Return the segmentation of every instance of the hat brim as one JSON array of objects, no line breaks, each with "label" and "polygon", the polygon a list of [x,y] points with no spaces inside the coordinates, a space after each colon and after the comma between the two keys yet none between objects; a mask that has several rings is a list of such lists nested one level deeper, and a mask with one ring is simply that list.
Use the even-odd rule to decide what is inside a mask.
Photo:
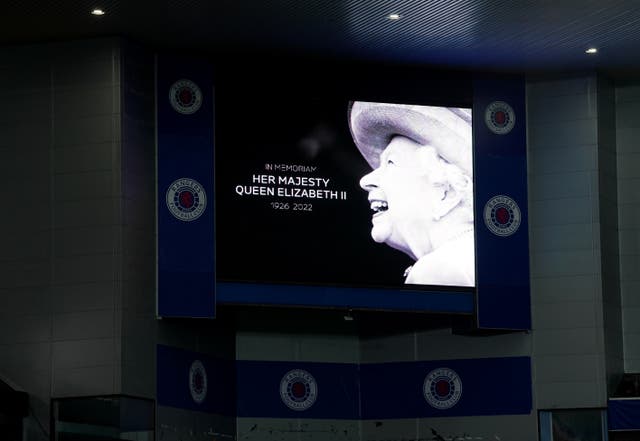
[{"label": "hat brim", "polygon": [[358,101],[351,104],[349,114],[351,134],[358,149],[369,164],[374,170],[380,166],[380,155],[395,136],[402,136],[410,139],[421,145],[429,145],[434,147],[440,155],[449,162],[458,165],[468,176],[472,176],[471,114],[461,109],[453,109],[441,107],[402,105],[362,102]]}]

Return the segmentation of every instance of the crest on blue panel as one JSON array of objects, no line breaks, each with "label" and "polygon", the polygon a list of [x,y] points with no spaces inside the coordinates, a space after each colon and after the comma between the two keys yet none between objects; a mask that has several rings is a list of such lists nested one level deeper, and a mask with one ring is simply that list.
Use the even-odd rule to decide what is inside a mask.
[{"label": "crest on blue panel", "polygon": [[205,399],[207,394],[208,384],[207,374],[203,364],[200,360],[195,360],[191,365],[189,372],[189,388],[192,399],[198,404],[201,404]]},{"label": "crest on blue panel", "polygon": [[206,193],[200,183],[193,179],[189,178],[181,178],[174,181],[169,187],[166,193],[166,203],[169,210],[176,219],[187,222],[193,221],[200,217],[205,211],[207,203]]},{"label": "crest on blue panel", "polygon": [[202,103],[202,93],[197,84],[190,80],[186,79],[181,79],[172,84],[169,91],[169,98],[172,108],[179,113],[187,115],[192,114],[199,110]]},{"label": "crest on blue panel", "polygon": [[486,227],[495,235],[505,237],[514,234],[518,229],[521,223],[521,212],[516,202],[510,197],[503,195],[498,195],[491,198],[485,205],[483,215]]},{"label": "crest on blue panel", "polygon": [[515,124],[515,113],[512,107],[507,103],[503,101],[494,101],[488,105],[485,111],[485,122],[488,128],[495,134],[501,135],[509,133],[513,128]]},{"label": "crest on blue panel", "polygon": [[291,409],[297,411],[303,411],[308,409],[316,402],[318,390],[316,379],[308,372],[301,369],[295,369],[286,373],[283,377],[280,383],[280,395],[284,404]]},{"label": "crest on blue panel", "polygon": [[456,405],[462,394],[462,383],[458,374],[450,368],[442,367],[430,371],[425,378],[423,385],[423,394],[428,404],[437,409],[444,410],[448,409]]}]

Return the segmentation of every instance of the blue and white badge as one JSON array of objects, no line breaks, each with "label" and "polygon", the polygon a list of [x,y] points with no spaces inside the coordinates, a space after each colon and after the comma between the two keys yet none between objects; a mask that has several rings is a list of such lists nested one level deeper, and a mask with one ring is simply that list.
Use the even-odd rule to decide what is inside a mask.
[{"label": "blue and white badge", "polygon": [[207,203],[207,199],[205,190],[196,180],[189,178],[181,178],[174,181],[169,187],[166,193],[166,203],[169,210],[176,219],[187,222],[193,221],[200,217],[205,211]]},{"label": "blue and white badge", "polygon": [[280,383],[280,395],[284,404],[291,409],[297,411],[303,411],[309,409],[316,401],[318,392],[317,383],[314,377],[307,371],[300,369],[295,369],[286,373],[283,377]]},{"label": "blue and white badge", "polygon": [[509,236],[515,233],[518,229],[521,223],[521,212],[516,202],[510,197],[503,195],[498,195],[491,198],[485,205],[483,215],[486,227],[494,234],[503,237]]},{"label": "blue and white badge", "polygon": [[198,404],[201,404],[206,398],[208,387],[208,383],[206,371],[203,364],[200,360],[195,360],[191,365],[189,373],[189,388],[192,399]]},{"label": "blue and white badge", "polygon": [[430,371],[425,378],[423,386],[423,394],[428,404],[437,409],[444,410],[448,409],[456,405],[462,394],[462,383],[457,373],[451,369],[443,367]]},{"label": "blue and white badge", "polygon": [[202,93],[197,84],[190,80],[186,79],[181,79],[172,84],[169,91],[169,98],[172,108],[179,113],[187,115],[195,113],[201,107],[202,101]]},{"label": "blue and white badge", "polygon": [[485,111],[485,122],[488,128],[495,134],[502,135],[509,133],[513,128],[515,124],[515,113],[512,107],[507,103],[503,101],[494,101],[488,105]]}]

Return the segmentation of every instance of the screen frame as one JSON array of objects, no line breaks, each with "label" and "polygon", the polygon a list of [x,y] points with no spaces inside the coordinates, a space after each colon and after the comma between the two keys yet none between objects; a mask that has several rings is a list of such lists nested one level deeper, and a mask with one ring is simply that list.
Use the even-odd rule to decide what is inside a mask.
[{"label": "screen frame", "polygon": [[[473,315],[476,309],[477,275],[474,286],[422,285],[405,284],[397,287],[373,285],[351,285],[347,286],[329,282],[321,284],[290,282],[277,282],[246,279],[242,280],[216,280],[216,303],[223,305],[318,307],[323,308],[344,308],[358,310],[368,310]],[[342,94],[329,94],[328,100],[337,100],[350,104],[357,101],[390,104],[424,106],[444,108],[459,108],[472,112],[471,129],[471,140],[473,176],[473,190],[474,229],[473,233],[474,249],[474,266],[477,274],[477,244],[476,187],[474,129],[476,123],[472,102],[464,101],[421,100],[389,99],[382,100],[371,95],[346,96]],[[223,145],[216,145],[218,149],[230,148]],[[222,257],[217,248],[218,261]],[[219,210],[215,216],[224,216]],[[222,127],[217,122],[216,127]]]},{"label": "screen frame", "polygon": [[[156,128],[157,300],[157,316],[162,317],[214,318],[217,289],[221,290],[220,303],[256,305],[280,304],[307,308],[366,303],[362,308],[383,311],[387,309],[429,312],[438,305],[375,305],[361,298],[350,299],[350,290],[339,293],[337,301],[328,294],[307,306],[307,300],[289,299],[276,291],[292,289],[299,293],[305,288],[325,291],[327,287],[261,284],[256,287],[245,285],[239,295],[228,297],[234,290],[223,282],[216,283],[216,222],[203,222],[217,214],[214,162],[215,153],[231,147],[219,136],[239,114],[228,114],[226,107],[230,100],[253,99],[265,90],[286,91],[304,97],[313,94],[349,100],[473,108],[473,136],[476,266],[476,290],[466,296],[473,305],[474,325],[478,330],[506,331],[531,330],[531,314],[528,225],[526,108],[526,78],[522,74],[437,70],[429,67],[300,58],[280,58],[272,54],[268,58],[242,57],[215,61],[190,55],[159,54],[156,59]],[[164,195],[177,178],[190,178],[199,182],[212,203],[197,222],[178,221],[168,210]],[[198,112],[188,115],[173,110],[167,97],[171,85],[185,79],[198,85],[203,94],[202,106]],[[506,198],[518,215],[519,227],[500,235],[492,230],[486,207],[497,198]],[[508,104],[516,123],[507,131],[495,133],[486,114],[496,103]],[[276,290],[274,299],[252,297],[249,289]],[[403,290],[388,290],[393,295]],[[215,107],[212,87],[215,83]]]}]

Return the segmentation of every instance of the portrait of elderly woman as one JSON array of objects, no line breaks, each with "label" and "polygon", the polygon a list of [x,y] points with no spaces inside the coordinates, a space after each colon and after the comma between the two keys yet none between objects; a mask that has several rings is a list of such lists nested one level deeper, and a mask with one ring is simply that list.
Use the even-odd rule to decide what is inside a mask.
[{"label": "portrait of elderly woman", "polygon": [[349,124],[355,145],[373,170],[361,178],[360,185],[367,193],[372,215],[371,238],[378,243],[383,243],[410,256],[415,263],[405,271],[405,284],[475,287],[475,275],[473,205],[473,169],[471,111],[467,109],[365,102],[358,101],[350,103]]}]

